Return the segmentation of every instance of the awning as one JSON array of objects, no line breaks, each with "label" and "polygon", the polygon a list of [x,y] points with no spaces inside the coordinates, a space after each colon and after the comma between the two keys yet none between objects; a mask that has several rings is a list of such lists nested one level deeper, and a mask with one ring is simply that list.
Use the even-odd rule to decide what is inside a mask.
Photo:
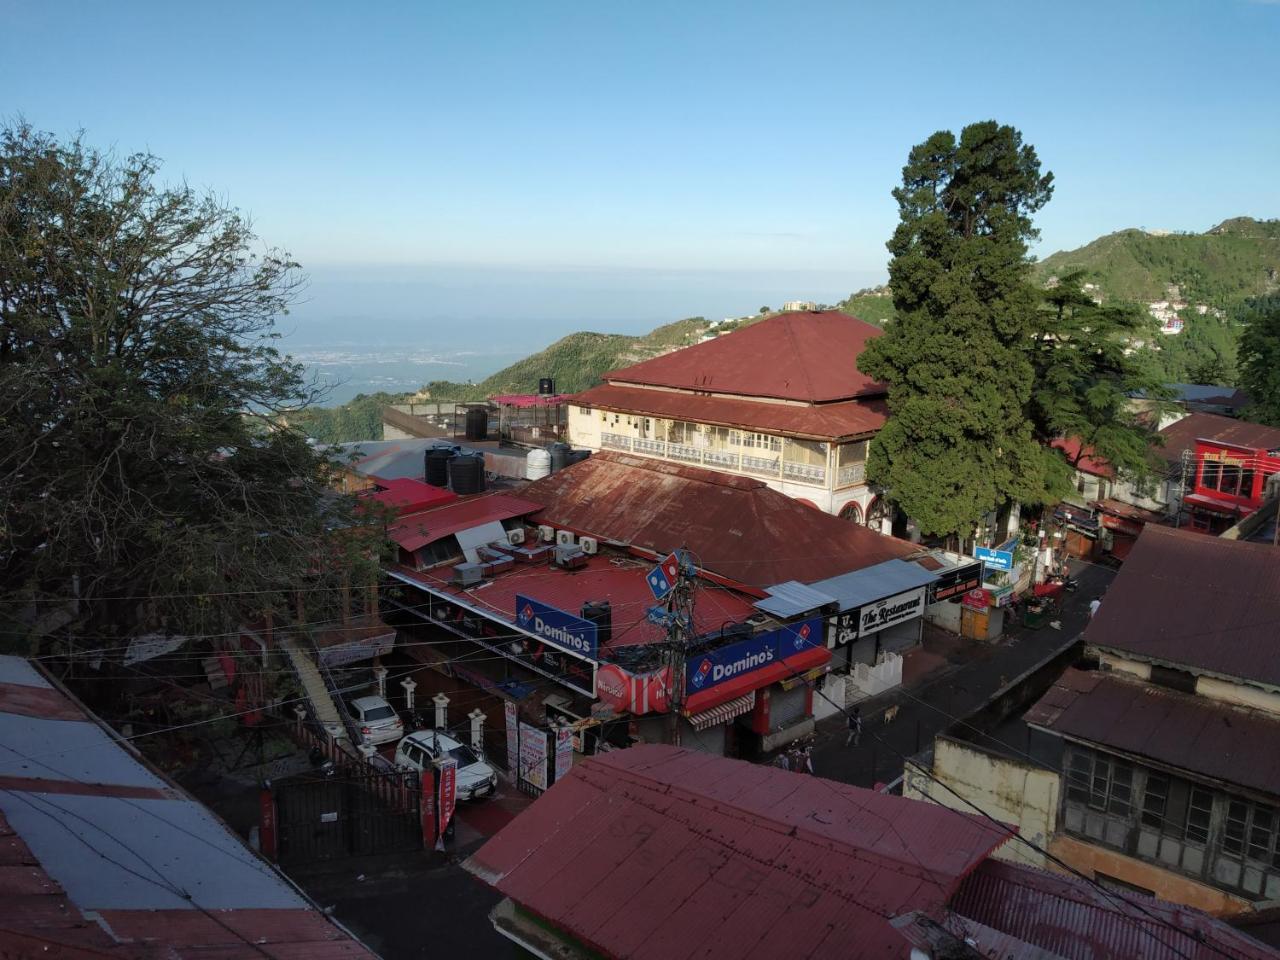
[{"label": "awning", "polygon": [[756,701],[756,690],[748,694],[734,699],[699,713],[688,715],[689,722],[697,731],[703,731],[711,727],[728,722],[754,709]]},{"label": "awning", "polygon": [[1192,508],[1229,517],[1243,516],[1252,511],[1246,504],[1239,504],[1195,493],[1184,496],[1183,503]]},{"label": "awning", "polygon": [[712,688],[689,696],[682,707],[686,716],[706,711],[782,680],[791,679],[815,667],[829,664],[832,656],[831,651],[825,647],[815,647],[742,675]]}]

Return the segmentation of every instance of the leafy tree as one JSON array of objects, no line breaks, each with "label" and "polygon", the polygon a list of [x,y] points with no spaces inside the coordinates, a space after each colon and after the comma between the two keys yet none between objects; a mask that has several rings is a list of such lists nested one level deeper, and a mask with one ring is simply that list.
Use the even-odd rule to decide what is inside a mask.
[{"label": "leafy tree", "polygon": [[1257,300],[1243,317],[1247,324],[1240,341],[1240,384],[1253,399],[1247,415],[1251,420],[1280,427],[1280,296]]},{"label": "leafy tree", "polygon": [[1042,174],[1037,154],[1016,129],[989,121],[964,127],[958,140],[950,131],[940,131],[911,151],[895,196],[901,221],[887,247],[892,255],[888,273],[896,319],[859,357],[859,370],[888,384],[889,419],[870,448],[868,476],[929,535],[968,534],[984,515],[1013,501],[1044,502],[1061,479],[1062,471],[1038,442],[1029,413],[1035,373],[1029,347],[1036,322],[1040,295],[1029,282],[1028,242],[1036,236],[1031,217],[1052,195],[1052,174]]},{"label": "leafy tree", "polygon": [[1082,441],[1069,465],[1075,467],[1087,452],[1108,462],[1123,474],[1138,479],[1150,470],[1150,450],[1158,423],[1134,409],[1129,397],[1137,392],[1154,401],[1167,396],[1149,348],[1134,349],[1134,342],[1150,342],[1157,334],[1154,319],[1139,306],[1130,304],[1100,305],[1082,288],[1083,272],[1073,272],[1043,293],[1044,305],[1038,331],[1031,341],[1035,374],[1031,411],[1037,439],[1046,446],[1060,436]]},{"label": "leafy tree", "polygon": [[59,629],[97,645],[153,627],[208,634],[234,629],[242,618],[285,605],[291,590],[309,588],[308,618],[334,610],[334,584],[371,576],[369,542],[352,523],[354,505],[328,493],[331,465],[295,431],[275,428],[277,416],[315,399],[298,366],[281,357],[273,345],[273,318],[286,309],[299,283],[296,264],[279,251],[255,252],[248,221],[213,197],[155,183],[157,160],[144,154],[116,160],[73,140],[65,143],[21,125],[0,132],[0,410],[0,597],[6,610],[36,611],[22,620],[35,642]]},{"label": "leafy tree", "polygon": [[763,315],[767,314],[771,312],[771,308],[768,306],[762,306],[758,308],[758,314]]},{"label": "leafy tree", "polygon": [[1191,311],[1184,311],[1183,317],[1184,325],[1181,333],[1157,337],[1159,369],[1166,382],[1209,384],[1233,386],[1237,383],[1237,353],[1240,327],[1236,323],[1209,315],[1201,316]]}]

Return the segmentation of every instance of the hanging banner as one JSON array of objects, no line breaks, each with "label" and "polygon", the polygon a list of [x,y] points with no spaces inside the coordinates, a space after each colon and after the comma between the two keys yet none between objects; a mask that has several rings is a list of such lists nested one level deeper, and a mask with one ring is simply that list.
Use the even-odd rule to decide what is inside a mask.
[{"label": "hanging banner", "polygon": [[439,770],[439,801],[438,805],[439,815],[438,834],[443,836],[456,808],[457,760],[450,758],[440,763]]},{"label": "hanging banner", "polygon": [[507,700],[504,704],[504,711],[506,731],[507,765],[508,772],[515,775],[517,771],[519,759],[519,745],[518,710],[517,706],[513,701]]},{"label": "hanging banner", "polygon": [[433,767],[427,767],[420,773],[420,817],[424,848],[429,849],[434,848],[437,836],[436,801],[436,786],[435,771]]},{"label": "hanging banner", "polygon": [[542,791],[547,790],[548,733],[544,730],[520,722],[520,748],[519,767],[521,779],[530,786]]},{"label": "hanging banner", "polygon": [[568,774],[572,764],[574,748],[573,742],[574,738],[574,730],[569,727],[560,727],[555,730],[556,745],[555,750],[555,782],[559,782],[562,778]]}]

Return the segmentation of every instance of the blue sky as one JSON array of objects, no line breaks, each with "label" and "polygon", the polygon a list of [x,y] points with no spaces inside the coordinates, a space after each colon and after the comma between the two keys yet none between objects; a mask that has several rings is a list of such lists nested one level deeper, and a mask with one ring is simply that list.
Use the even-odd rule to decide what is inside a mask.
[{"label": "blue sky", "polygon": [[82,127],[94,144],[152,151],[165,159],[165,175],[211,188],[252,214],[260,235],[298,256],[316,280],[298,323],[331,333],[356,318],[399,317],[386,330],[417,322],[512,317],[535,324],[531,342],[590,318],[606,329],[636,328],[689,313],[723,315],[787,296],[835,299],[882,276],[896,211],[890,194],[909,148],[936,130],[992,117],[1019,127],[1058,181],[1055,198],[1039,217],[1045,254],[1127,226],[1202,230],[1231,215],[1280,216],[1276,159],[1280,154],[1280,4],[1230,0],[1089,3],[557,2],[483,3],[69,3],[56,0],[0,0],[0,115],[62,134]]}]

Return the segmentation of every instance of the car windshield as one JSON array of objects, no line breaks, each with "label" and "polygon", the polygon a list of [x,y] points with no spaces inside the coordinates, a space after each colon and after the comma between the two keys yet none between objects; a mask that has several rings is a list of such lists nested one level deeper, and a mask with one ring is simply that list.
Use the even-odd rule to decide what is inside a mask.
[{"label": "car windshield", "polygon": [[469,746],[461,744],[449,751],[449,756],[456,760],[459,766],[462,767],[478,762],[478,758],[474,751]]},{"label": "car windshield", "polygon": [[363,714],[365,720],[374,721],[394,718],[395,714],[392,708],[384,705],[366,709]]}]

